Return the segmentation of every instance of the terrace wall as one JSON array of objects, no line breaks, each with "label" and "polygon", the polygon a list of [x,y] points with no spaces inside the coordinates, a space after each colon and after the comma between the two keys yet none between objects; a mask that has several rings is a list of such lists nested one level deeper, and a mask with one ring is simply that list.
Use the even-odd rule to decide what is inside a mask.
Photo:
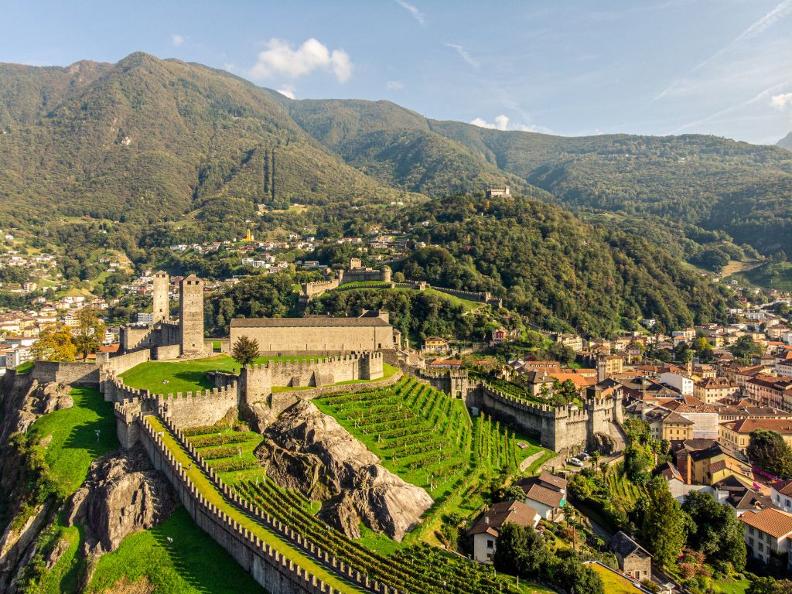
[{"label": "terrace wall", "polygon": [[335,590],[271,547],[227,515],[224,511],[208,501],[196,488],[181,465],[176,461],[159,436],[155,434],[151,426],[139,417],[135,423],[140,425],[139,436],[154,466],[166,476],[173,486],[180,500],[195,523],[223,548],[270,594],[335,594]]}]

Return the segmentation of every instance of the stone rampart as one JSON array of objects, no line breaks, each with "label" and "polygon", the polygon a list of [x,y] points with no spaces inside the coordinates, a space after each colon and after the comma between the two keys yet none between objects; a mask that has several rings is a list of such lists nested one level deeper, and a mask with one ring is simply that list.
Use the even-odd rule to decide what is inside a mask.
[{"label": "stone rampart", "polygon": [[99,366],[93,363],[73,362],[60,362],[36,361],[32,370],[31,369],[32,378],[43,384],[53,382],[72,385],[90,385],[95,386],[99,384],[100,380]]},{"label": "stone rampart", "polygon": [[623,421],[621,398],[588,399],[582,409],[574,405],[558,406],[530,402],[505,393],[483,382],[477,389],[471,392],[470,402],[497,418],[528,434],[539,438],[541,445],[558,452],[567,451],[574,451],[595,445],[597,435],[606,435],[618,438],[618,425]]},{"label": "stone rampart", "polygon": [[179,358],[181,353],[180,350],[180,345],[176,344],[164,345],[155,347],[152,349],[153,353],[153,359],[162,361],[169,360],[174,360]]},{"label": "stone rampart", "polygon": [[242,392],[245,396],[246,402],[251,403],[263,400],[271,394],[273,386],[292,387],[320,387],[352,380],[374,380],[382,377],[384,373],[384,361],[383,354],[378,352],[346,355],[295,361],[270,361],[264,364],[246,366],[241,375]]},{"label": "stone rampart", "polygon": [[[154,466],[166,476],[173,486],[180,500],[196,524],[221,546],[270,594],[335,594],[339,591],[332,588],[285,555],[276,550],[207,499],[196,487],[181,464],[175,459],[164,443],[162,438],[143,417],[138,417],[135,423],[140,425],[140,438]],[[249,504],[238,505],[246,514],[260,518],[263,514],[258,510],[253,510]],[[212,473],[211,479],[216,485],[219,480]],[[222,493],[229,493],[230,489],[225,484]],[[388,592],[379,587],[376,592]],[[327,552],[323,552],[324,558],[328,558]]]}]

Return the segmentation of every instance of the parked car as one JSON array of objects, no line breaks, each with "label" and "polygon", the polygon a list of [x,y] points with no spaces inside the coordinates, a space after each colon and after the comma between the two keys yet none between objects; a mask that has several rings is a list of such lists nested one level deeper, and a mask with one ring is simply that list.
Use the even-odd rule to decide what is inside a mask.
[{"label": "parked car", "polygon": [[575,457],[571,458],[567,461],[570,465],[571,465],[579,467],[583,467],[584,463],[579,459]]}]

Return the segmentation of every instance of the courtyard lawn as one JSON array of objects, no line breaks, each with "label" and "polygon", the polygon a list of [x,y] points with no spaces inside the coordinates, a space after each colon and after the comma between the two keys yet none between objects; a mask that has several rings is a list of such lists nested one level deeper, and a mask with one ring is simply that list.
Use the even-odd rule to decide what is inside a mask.
[{"label": "courtyard lawn", "polygon": [[604,591],[608,594],[637,594],[642,591],[637,588],[628,580],[615,572],[595,563],[588,565],[601,577],[604,587]]},{"label": "courtyard lawn", "polygon": [[39,418],[30,428],[31,434],[46,443],[45,457],[63,494],[68,495],[75,491],[86,478],[91,462],[96,458],[118,447],[112,403],[105,402],[101,394],[94,388],[73,388],[71,393],[74,403],[73,407],[52,412]]},{"label": "courtyard lawn", "polygon": [[[124,383],[132,388],[143,389],[155,394],[165,394],[213,389],[213,384],[207,376],[207,372],[220,371],[237,374],[240,372],[240,365],[228,355],[220,355],[207,358],[184,361],[150,361],[142,363],[119,375]],[[265,355],[256,359],[255,364],[262,364],[272,361],[290,362],[322,359],[317,355],[303,355],[285,356]],[[389,365],[384,364],[384,378],[390,377],[399,370]],[[340,383],[362,383],[370,380],[354,380]],[[285,388],[277,391],[284,391],[297,388]]]},{"label": "courtyard lawn", "polygon": [[713,580],[711,584],[714,592],[721,594],[744,594],[750,584],[749,578],[743,577],[739,579],[735,578],[725,578],[718,580]]},{"label": "courtyard lawn", "polygon": [[[119,590],[152,592],[166,594],[211,593],[265,592],[238,564],[230,555],[194,524],[185,509],[180,506],[168,520],[156,527],[127,536],[117,550],[101,557],[86,592],[106,592]],[[133,585],[141,586],[139,591]]]}]

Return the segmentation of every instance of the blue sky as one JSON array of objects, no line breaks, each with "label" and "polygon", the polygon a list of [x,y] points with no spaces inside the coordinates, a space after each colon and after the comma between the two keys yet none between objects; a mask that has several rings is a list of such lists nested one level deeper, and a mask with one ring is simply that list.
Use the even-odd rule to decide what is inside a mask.
[{"label": "blue sky", "polygon": [[388,99],[433,118],[475,122],[482,125],[576,135],[619,132],[653,134],[708,133],[759,143],[774,143],[792,129],[792,0],[683,0],[474,2],[457,0],[263,1],[188,2],[139,0],[132,2],[0,0],[0,61],[42,65],[66,65],[81,59],[115,61],[136,50],[222,68],[298,98],[345,98]]}]

